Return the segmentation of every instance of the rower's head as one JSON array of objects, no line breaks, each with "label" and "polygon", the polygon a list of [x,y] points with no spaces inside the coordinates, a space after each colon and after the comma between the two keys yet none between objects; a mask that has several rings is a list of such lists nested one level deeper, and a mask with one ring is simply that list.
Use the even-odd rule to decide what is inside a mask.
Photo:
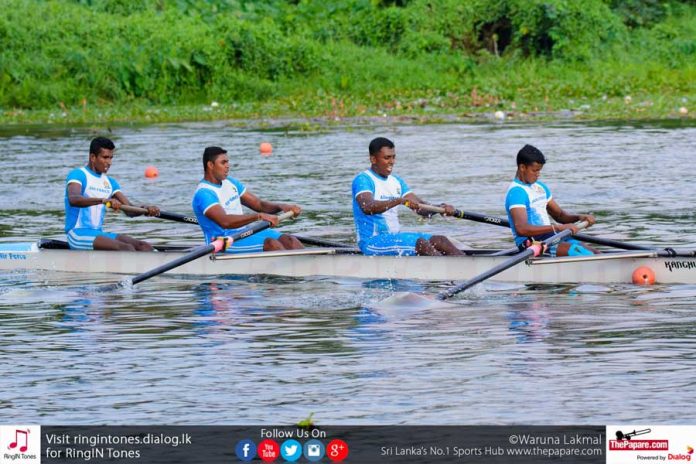
[{"label": "rower's head", "polygon": [[216,183],[220,183],[228,176],[229,170],[229,158],[225,149],[215,146],[205,147],[203,154],[204,177],[208,180]]},{"label": "rower's head", "polygon": [[113,141],[105,137],[96,137],[90,142],[88,166],[94,172],[99,174],[106,173],[109,169],[113,160],[113,154],[115,147]]},{"label": "rower's head", "polygon": [[518,153],[516,158],[517,164],[517,178],[527,184],[532,184],[539,179],[542,169],[546,161],[545,157],[541,151],[532,145],[525,145]]},{"label": "rower's head", "polygon": [[391,174],[396,160],[395,145],[391,140],[383,137],[379,137],[372,140],[369,145],[369,153],[371,165],[371,169],[376,173],[383,177],[387,177]]}]

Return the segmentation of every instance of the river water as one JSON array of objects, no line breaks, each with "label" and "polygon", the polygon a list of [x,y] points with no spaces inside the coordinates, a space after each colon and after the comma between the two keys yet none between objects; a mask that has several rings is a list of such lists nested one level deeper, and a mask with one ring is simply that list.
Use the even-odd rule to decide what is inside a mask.
[{"label": "river water", "polygon": [[[685,424],[694,422],[688,412],[696,382],[696,285],[641,287],[621,285],[526,286],[488,282],[461,296],[458,307],[421,312],[372,310],[370,305],[398,290],[436,291],[445,284],[314,278],[160,276],[129,289],[108,293],[77,293],[76,288],[118,280],[118,276],[20,271],[0,274],[0,422],[60,424],[294,424],[312,413],[316,424],[587,424],[629,422]],[[396,170],[421,197],[436,202],[447,201],[464,210],[503,215],[505,190],[515,171],[514,155],[525,142],[538,146],[549,158],[542,175],[560,205],[570,210],[594,213],[599,220],[592,234],[639,243],[696,248],[694,160],[696,155],[696,127],[677,122],[657,124],[433,125],[338,126],[310,132],[240,128],[223,123],[112,127],[46,127],[0,128],[0,242],[27,241],[41,237],[62,238],[64,178],[70,169],[86,163],[89,140],[96,135],[111,135],[118,147],[111,173],[134,202],[154,203],[169,211],[191,214],[190,199],[202,172],[200,157],[206,145],[221,145],[230,151],[233,174],[263,198],[300,203],[305,208],[301,218],[282,230],[353,243],[350,186],[354,174],[368,167],[367,144],[380,134],[395,140],[398,155]],[[510,247],[509,231],[493,226],[439,218],[424,223],[402,210],[403,227],[449,235],[474,246]],[[157,242],[200,243],[201,235],[195,226],[144,218],[129,219],[110,213],[106,228]],[[267,140],[275,147],[272,157],[261,158],[257,146]],[[159,168],[160,177],[147,180],[142,173],[148,164]]]}]

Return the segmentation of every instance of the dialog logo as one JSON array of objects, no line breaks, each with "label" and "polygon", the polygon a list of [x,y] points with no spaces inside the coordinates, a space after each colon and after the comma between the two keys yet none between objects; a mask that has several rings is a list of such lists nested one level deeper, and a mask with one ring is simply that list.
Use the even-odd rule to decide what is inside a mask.
[{"label": "dialog logo", "polygon": [[261,460],[267,462],[272,462],[276,460],[280,457],[280,448],[277,442],[273,440],[268,439],[264,439],[259,443],[258,448],[258,455]]},{"label": "dialog logo", "polygon": [[335,439],[330,441],[326,448],[326,454],[331,461],[338,462],[342,461],[346,459],[349,453],[348,444],[344,441],[339,439]]},{"label": "dialog logo", "polygon": [[322,442],[318,440],[313,439],[308,441],[304,443],[304,455],[308,460],[313,462],[321,460],[325,453],[324,446]]},{"label": "dialog logo", "polygon": [[288,462],[294,462],[298,460],[302,455],[302,445],[297,441],[293,439],[288,439],[281,444],[280,451],[281,455],[284,460]]},{"label": "dialog logo", "polygon": [[243,439],[238,442],[235,448],[236,456],[241,460],[247,462],[252,460],[256,455],[256,446],[254,441],[247,439]]}]

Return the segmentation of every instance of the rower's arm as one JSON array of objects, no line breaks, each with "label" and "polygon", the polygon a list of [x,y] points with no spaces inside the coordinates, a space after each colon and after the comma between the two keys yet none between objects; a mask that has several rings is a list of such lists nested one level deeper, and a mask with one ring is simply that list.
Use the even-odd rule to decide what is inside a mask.
[{"label": "rower's arm", "polygon": [[533,225],[528,223],[527,218],[527,210],[523,207],[518,207],[510,209],[510,213],[518,236],[523,236],[530,237],[557,232],[565,229],[567,225]]},{"label": "rower's arm", "polygon": [[68,200],[70,205],[74,207],[89,207],[105,203],[105,199],[100,198],[86,197],[82,195],[81,190],[81,185],[75,182],[68,184],[67,189]]},{"label": "rower's arm", "polygon": [[[118,201],[121,205],[131,205],[131,204],[127,197],[120,190],[111,197],[110,201],[113,209],[117,210],[120,209],[116,206],[116,202],[114,200]],[[159,208],[155,206],[147,205],[143,205],[139,207],[148,210],[147,216],[158,216],[160,212]],[[136,217],[145,213],[135,212],[131,211],[127,212],[124,211],[127,216],[132,217]]]},{"label": "rower's arm", "polygon": [[587,221],[591,225],[596,222],[594,216],[586,214],[574,214],[568,213],[561,208],[555,201],[556,200],[551,199],[547,205],[547,211],[551,217],[561,224],[565,224],[574,223],[580,221]]},{"label": "rower's arm", "polygon": [[261,199],[252,193],[247,191],[240,198],[242,204],[249,208],[262,213],[275,214],[290,211],[294,212],[294,217],[297,217],[301,212],[301,207],[295,204],[277,203],[272,202]]},{"label": "rower's arm", "polygon": [[391,199],[392,200],[375,200],[371,192],[363,192],[357,195],[356,199],[362,211],[367,215],[380,214],[385,212],[392,208],[401,205],[407,205],[412,209],[416,210],[419,204],[416,195],[409,194],[404,197]]},{"label": "rower's arm", "polygon": [[224,229],[236,229],[242,227],[259,220],[264,220],[270,222],[272,226],[276,226],[278,223],[278,217],[274,215],[265,213],[235,214],[227,214],[220,204],[215,204],[206,210],[205,216],[212,220]]},{"label": "rower's arm", "polygon": [[[405,197],[409,202],[408,206],[421,216],[428,218],[438,213],[426,210],[421,210],[419,205],[428,205],[430,204],[423,200],[414,193],[410,191]],[[453,206],[446,204],[439,205],[445,209],[444,215],[453,215],[455,210]]]}]

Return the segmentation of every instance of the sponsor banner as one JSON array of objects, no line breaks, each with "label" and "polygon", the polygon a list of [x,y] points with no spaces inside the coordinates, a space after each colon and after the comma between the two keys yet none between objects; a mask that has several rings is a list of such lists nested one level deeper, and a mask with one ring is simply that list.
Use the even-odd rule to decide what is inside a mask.
[{"label": "sponsor banner", "polygon": [[139,464],[176,464],[265,462],[330,463],[414,463],[519,464],[604,463],[607,446],[604,426],[340,426],[60,426],[3,426],[0,435],[0,464],[66,464],[79,463]]},{"label": "sponsor banner", "polygon": [[696,444],[696,426],[670,426],[640,425],[631,424],[627,425],[610,425],[606,427],[607,440],[606,447],[606,464],[628,464],[639,463],[643,464],[653,462],[669,464],[691,462],[694,457],[694,448]]}]

